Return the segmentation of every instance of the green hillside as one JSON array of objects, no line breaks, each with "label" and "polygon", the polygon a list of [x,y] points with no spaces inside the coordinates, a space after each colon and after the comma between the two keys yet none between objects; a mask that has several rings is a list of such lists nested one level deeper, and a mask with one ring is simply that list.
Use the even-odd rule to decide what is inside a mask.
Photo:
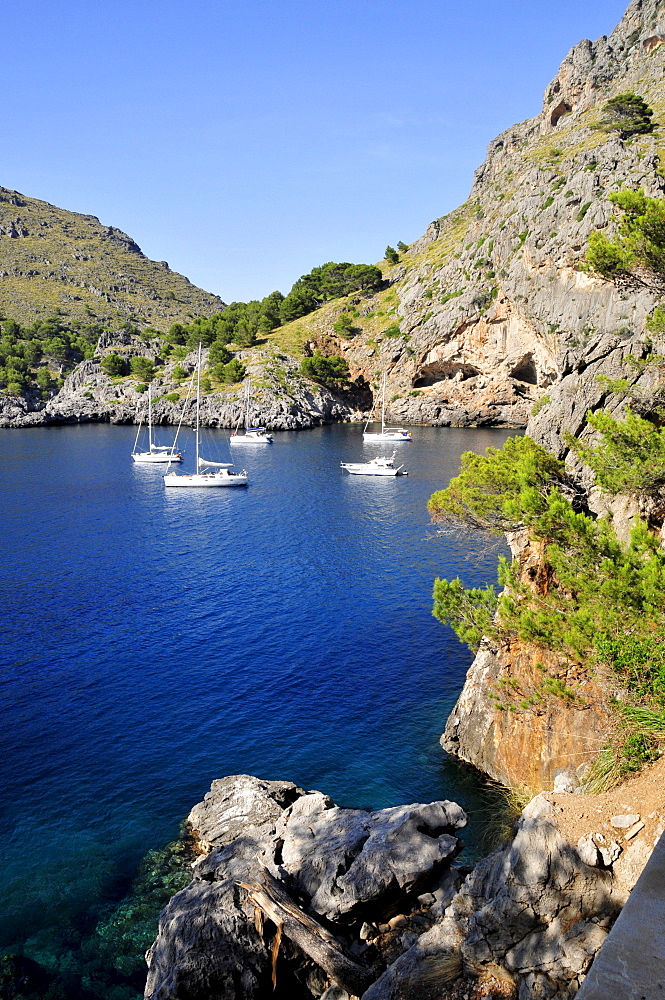
[{"label": "green hillside", "polygon": [[164,331],[174,322],[187,322],[195,315],[209,316],[224,307],[221,299],[195,286],[185,277],[170,270],[167,263],[150,261],[131,238],[119,230],[102,224],[96,217],[63,210],[43,201],[0,187],[0,309],[2,315],[26,324],[55,314],[75,325],[99,324],[109,329],[127,323],[140,327],[148,325]]}]

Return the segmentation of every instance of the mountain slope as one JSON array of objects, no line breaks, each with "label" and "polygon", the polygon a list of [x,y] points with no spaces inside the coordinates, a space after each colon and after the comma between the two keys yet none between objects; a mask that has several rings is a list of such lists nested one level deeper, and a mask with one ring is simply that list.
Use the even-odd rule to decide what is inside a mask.
[{"label": "mountain slope", "polygon": [[[662,0],[634,0],[612,34],[593,43],[584,40],[572,49],[546,91],[541,112],[534,119],[508,129],[490,144],[486,160],[477,171],[468,201],[446,217],[435,220],[394,267],[383,266],[392,287],[367,303],[340,302],[293,324],[304,336],[343,352],[355,372],[376,380],[376,372],[387,371],[393,419],[437,424],[526,423],[534,404],[610,336],[615,344],[644,329],[645,317],[658,297],[649,288],[621,290],[609,282],[587,275],[579,268],[591,231],[614,229],[618,215],[607,196],[622,187],[643,188],[651,197],[665,194],[660,155],[665,152],[665,14]],[[597,129],[607,99],[625,90],[635,90],[647,100],[664,127],[624,143],[614,133]],[[342,340],[334,334],[333,323],[345,305],[354,312],[355,336]]]},{"label": "mountain slope", "polygon": [[165,331],[175,321],[185,321],[196,315],[210,315],[221,310],[224,304],[220,298],[194,286],[187,278],[170,270],[167,263],[150,261],[132,239],[120,230],[102,225],[95,216],[78,214],[0,187],[0,309],[3,315],[25,324],[58,313],[66,319],[99,324],[112,328],[127,322],[140,326],[150,325]]}]

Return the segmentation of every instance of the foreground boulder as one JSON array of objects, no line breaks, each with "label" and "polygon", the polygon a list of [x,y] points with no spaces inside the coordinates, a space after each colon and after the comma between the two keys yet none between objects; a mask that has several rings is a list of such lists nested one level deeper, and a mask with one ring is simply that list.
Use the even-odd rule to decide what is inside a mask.
[{"label": "foreground boulder", "polygon": [[272,994],[274,979],[277,997],[320,996],[333,979],[356,994],[368,987],[386,968],[377,949],[361,941],[361,928],[383,926],[410,901],[409,908],[418,907],[417,894],[437,888],[461,845],[453,832],[466,824],[466,816],[458,805],[447,801],[374,811],[341,808],[320,792],[306,792],[289,782],[269,782],[247,776],[234,776],[216,781],[207,797],[189,814],[207,854],[195,864],[192,883],[172,899],[161,916],[158,936],[147,956],[149,970],[145,996],[151,1000],[249,1000]]},{"label": "foreground boulder", "polygon": [[523,812],[513,841],[483,860],[463,880],[463,871],[449,866],[462,846],[454,833],[467,822],[463,809],[448,800],[373,811],[341,808],[321,792],[307,792],[289,782],[268,782],[245,775],[215,781],[209,794],[189,814],[205,854],[195,863],[191,885],[173,897],[161,916],[158,936],[148,954],[147,1000],[293,1000],[361,998],[365,1000],[476,1000],[490,996],[516,1000],[572,1000],[627,897],[629,889],[616,878],[611,862],[590,864],[583,845],[570,844],[557,826],[555,809],[544,795],[537,796]]}]

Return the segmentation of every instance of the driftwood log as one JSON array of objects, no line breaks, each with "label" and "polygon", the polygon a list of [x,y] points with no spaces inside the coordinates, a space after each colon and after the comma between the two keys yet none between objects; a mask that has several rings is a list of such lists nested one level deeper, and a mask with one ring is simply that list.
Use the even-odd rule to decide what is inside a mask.
[{"label": "driftwood log", "polygon": [[378,972],[367,968],[348,956],[339,941],[325,928],[304,911],[290,896],[283,885],[266,868],[260,873],[264,884],[240,882],[236,883],[248,892],[251,901],[257,909],[275,924],[277,933],[273,947],[273,986],[275,982],[275,964],[282,932],[288,937],[306,954],[327,973],[335,983],[354,996],[360,996],[376,979]]}]

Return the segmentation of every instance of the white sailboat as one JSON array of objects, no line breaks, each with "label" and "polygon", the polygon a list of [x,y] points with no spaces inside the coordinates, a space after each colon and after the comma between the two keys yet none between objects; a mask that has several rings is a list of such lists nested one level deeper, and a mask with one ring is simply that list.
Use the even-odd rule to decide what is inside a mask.
[{"label": "white sailboat", "polygon": [[234,432],[230,435],[230,445],[248,445],[273,444],[273,439],[272,435],[267,433],[264,427],[249,427],[249,418],[250,381],[249,378],[246,383],[245,404],[244,420],[245,426],[244,434],[239,434],[240,420]]},{"label": "white sailboat", "polygon": [[175,441],[173,446],[158,446],[153,442],[152,420],[151,397],[151,385],[148,383],[148,417],[149,447],[148,451],[137,451],[137,446],[142,424],[142,420],[139,424],[132,454],[133,461],[139,463],[170,463],[182,461],[182,455],[175,451]]},{"label": "white sailboat", "polygon": [[379,476],[384,477],[388,476],[409,475],[402,465],[396,468],[394,466],[395,453],[389,457],[376,457],[368,462],[352,463],[340,463],[341,468],[352,475]]},{"label": "white sailboat", "polygon": [[386,376],[385,371],[383,377],[382,393],[381,432],[371,432],[367,429],[372,420],[374,405],[372,411],[363,431],[363,441],[376,442],[386,441],[390,442],[407,441],[412,441],[412,436],[411,432],[404,428],[396,427],[385,427],[385,406]]},{"label": "white sailboat", "polygon": [[232,472],[233,463],[222,463],[203,459],[200,454],[199,440],[200,434],[200,387],[201,365],[201,345],[199,345],[197,376],[196,429],[196,465],[194,474],[185,474],[167,471],[164,480],[165,487],[188,488],[208,488],[246,486],[248,482],[247,474],[244,470],[240,472]]}]

